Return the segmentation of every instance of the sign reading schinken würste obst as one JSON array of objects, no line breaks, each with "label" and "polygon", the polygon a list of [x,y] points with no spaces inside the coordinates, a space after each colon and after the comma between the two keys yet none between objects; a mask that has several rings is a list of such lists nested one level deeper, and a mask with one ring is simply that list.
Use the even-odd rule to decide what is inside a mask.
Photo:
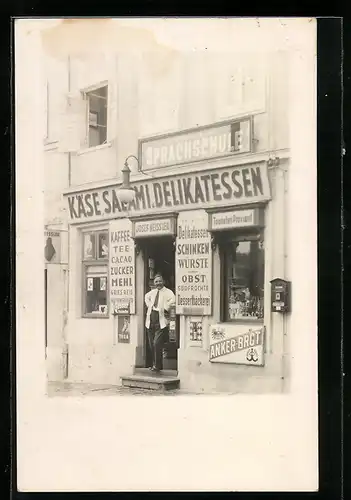
[{"label": "sign reading schinken w\u00fcrste obst", "polygon": [[211,315],[212,309],[212,258],[211,237],[207,228],[208,218],[205,211],[201,210],[200,211],[188,212],[179,214],[177,224],[178,228],[176,242],[176,310],[177,314],[191,315]]},{"label": "sign reading schinken w\u00fcrste obst", "polygon": [[[214,208],[267,201],[271,198],[267,167],[265,163],[257,163],[236,167],[231,167],[193,173],[163,177],[144,182],[138,182],[132,183],[136,193],[135,199],[127,207],[130,215],[135,215],[149,213],[177,212],[189,209]],[[107,186],[107,187],[94,190],[85,190],[78,193],[67,194],[68,212],[71,223],[121,217],[125,216],[125,210],[117,196],[118,186]]]},{"label": "sign reading schinken w\u00fcrste obst", "polygon": [[134,242],[132,238],[132,222],[128,219],[119,219],[121,220],[111,221],[109,235],[109,254],[110,262],[109,271],[111,311],[120,314],[135,314],[135,259]]}]

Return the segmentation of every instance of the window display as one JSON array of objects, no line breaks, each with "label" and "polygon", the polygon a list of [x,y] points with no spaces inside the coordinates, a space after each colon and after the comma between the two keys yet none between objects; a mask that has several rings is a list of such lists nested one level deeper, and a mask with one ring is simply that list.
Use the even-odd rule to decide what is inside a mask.
[{"label": "window display", "polygon": [[107,285],[108,265],[108,231],[94,231],[96,232],[83,233],[83,262],[84,284],[83,295],[83,316],[95,315],[104,316],[108,315],[107,297],[108,289]]},{"label": "window display", "polygon": [[86,290],[86,303],[85,312],[88,314],[94,313],[97,314],[103,314],[107,312],[107,295],[106,291],[107,271],[107,266],[99,266],[99,269],[96,269],[95,266],[88,266],[86,269],[86,279],[87,283]]},{"label": "window display", "polygon": [[223,318],[224,321],[246,320],[262,320],[264,315],[264,250],[262,241],[255,237],[249,238],[243,238],[237,237],[234,239],[227,239],[223,246],[222,258],[224,259],[224,263]]}]

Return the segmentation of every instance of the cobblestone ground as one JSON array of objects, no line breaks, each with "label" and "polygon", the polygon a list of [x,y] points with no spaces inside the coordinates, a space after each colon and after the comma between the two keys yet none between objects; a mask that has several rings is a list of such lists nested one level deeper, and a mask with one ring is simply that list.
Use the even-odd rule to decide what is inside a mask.
[{"label": "cobblestone ground", "polygon": [[[76,397],[81,396],[90,396],[94,397],[103,396],[128,396],[133,395],[162,396],[166,396],[190,394],[180,389],[161,391],[116,386],[104,385],[97,385],[81,383],[53,382],[48,382],[48,397],[67,396],[72,396]],[[195,395],[192,392],[191,395]]]}]

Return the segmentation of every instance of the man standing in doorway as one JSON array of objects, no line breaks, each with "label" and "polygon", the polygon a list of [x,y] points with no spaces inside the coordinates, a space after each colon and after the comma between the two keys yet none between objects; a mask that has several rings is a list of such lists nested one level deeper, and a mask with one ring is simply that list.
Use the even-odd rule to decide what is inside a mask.
[{"label": "man standing in doorway", "polygon": [[145,303],[147,307],[146,319],[145,326],[146,326],[151,353],[152,364],[150,370],[158,372],[162,369],[162,364],[163,358],[162,354],[163,350],[163,346],[168,336],[169,320],[169,310],[175,303],[175,296],[173,292],[164,286],[164,281],[162,275],[156,274],[154,281],[155,288],[147,293],[145,296]]}]

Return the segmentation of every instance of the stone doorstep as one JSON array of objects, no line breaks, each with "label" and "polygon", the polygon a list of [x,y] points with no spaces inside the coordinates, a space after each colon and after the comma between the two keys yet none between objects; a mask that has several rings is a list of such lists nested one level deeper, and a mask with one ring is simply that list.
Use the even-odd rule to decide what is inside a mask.
[{"label": "stone doorstep", "polygon": [[159,378],[160,376],[177,378],[178,373],[177,370],[164,369],[163,368],[159,374],[155,374],[148,369],[150,368],[140,367],[135,367],[133,375],[134,375],[140,376],[139,375],[152,377],[155,378]]},{"label": "stone doorstep", "polygon": [[178,389],[180,380],[175,377],[168,377],[159,375],[151,376],[141,375],[123,376],[121,378],[123,387],[129,387],[146,389],[153,390],[167,390]]}]

